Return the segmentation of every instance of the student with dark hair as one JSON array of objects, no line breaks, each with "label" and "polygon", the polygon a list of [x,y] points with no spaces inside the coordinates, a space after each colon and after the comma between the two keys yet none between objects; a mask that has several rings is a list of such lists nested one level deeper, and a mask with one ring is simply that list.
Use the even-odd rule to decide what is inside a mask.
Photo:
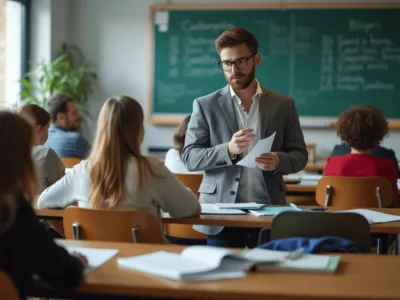
[{"label": "student with dark hair", "polygon": [[185,143],[186,133],[190,119],[190,116],[187,116],[177,127],[174,134],[173,139],[174,145],[175,143],[176,148],[172,148],[167,151],[165,158],[165,165],[172,173],[179,174],[203,174],[203,172],[189,172],[185,166],[182,161],[182,151]]},{"label": "student with dark hair", "polygon": [[0,269],[4,270],[11,278],[19,291],[21,298],[25,297],[33,282],[33,275],[38,275],[41,279],[59,289],[68,289],[79,284],[83,277],[83,271],[87,263],[86,258],[78,254],[70,256],[65,249],[56,245],[52,238],[40,223],[31,206],[39,190],[39,185],[32,158],[32,146],[34,142],[33,129],[25,119],[16,114],[2,111],[0,115],[0,140],[7,141],[7,147],[0,147],[0,164],[1,168],[0,177]]},{"label": "student with dark hair", "polygon": [[85,158],[88,154],[90,149],[90,145],[78,131],[80,124],[80,120],[81,118],[74,100],[69,94],[57,93],[48,99],[46,103],[46,108],[50,115],[52,124],[49,129],[49,136],[46,145],[54,150],[61,158],[68,157],[72,157]]},{"label": "student with dark hair", "polygon": [[373,177],[384,177],[389,180],[393,188],[393,193],[394,199],[393,206],[398,206],[397,175],[396,167],[390,159],[379,158],[372,155],[372,150],[378,147],[383,139],[388,134],[388,124],[382,113],[376,108],[373,109],[369,106],[360,106],[349,109],[341,114],[338,121],[337,134],[340,138],[350,149],[350,153],[342,156],[329,157],[325,166],[323,174],[325,176]]},{"label": "student with dark hair", "polygon": [[34,138],[33,157],[39,172],[39,174],[41,181],[41,189],[44,189],[53,184],[65,174],[65,168],[59,157],[54,150],[44,145],[48,137],[48,131],[50,124],[50,116],[48,112],[39,106],[34,104],[29,104],[22,107],[19,111],[19,115],[20,115],[33,123],[34,127]]}]

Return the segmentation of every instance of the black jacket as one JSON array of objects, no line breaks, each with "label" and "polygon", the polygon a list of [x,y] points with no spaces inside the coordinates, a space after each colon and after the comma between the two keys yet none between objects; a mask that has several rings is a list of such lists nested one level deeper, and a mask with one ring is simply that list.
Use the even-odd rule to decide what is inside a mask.
[{"label": "black jacket", "polygon": [[[5,232],[0,235],[0,269],[4,270],[13,280],[22,298],[27,297],[26,293],[33,283],[32,275],[38,275],[44,281],[59,289],[68,289],[79,284],[83,277],[83,265],[74,257],[70,256],[66,250],[56,245],[51,236],[39,221],[29,203],[24,199],[23,195],[19,193],[15,198],[15,202],[17,206],[17,210],[14,222]],[[1,216],[6,211],[5,206],[0,206]]]}]

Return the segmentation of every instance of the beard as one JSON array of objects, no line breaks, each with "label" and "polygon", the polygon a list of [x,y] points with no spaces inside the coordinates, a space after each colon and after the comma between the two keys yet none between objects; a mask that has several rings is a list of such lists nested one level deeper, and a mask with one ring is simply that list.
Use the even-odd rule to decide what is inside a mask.
[{"label": "beard", "polygon": [[79,121],[75,122],[76,123],[67,120],[66,125],[66,130],[69,131],[77,131],[79,129],[79,125],[80,125]]},{"label": "beard", "polygon": [[255,68],[254,65],[250,73],[246,75],[242,73],[236,73],[235,75],[227,76],[225,73],[225,77],[227,81],[234,90],[243,90],[247,88],[255,78]]}]

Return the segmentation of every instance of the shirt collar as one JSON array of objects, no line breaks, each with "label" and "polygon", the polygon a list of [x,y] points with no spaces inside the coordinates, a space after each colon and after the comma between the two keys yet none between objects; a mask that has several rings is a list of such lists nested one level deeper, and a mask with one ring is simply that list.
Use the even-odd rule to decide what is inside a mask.
[{"label": "shirt collar", "polygon": [[[252,98],[254,102],[255,97],[263,94],[261,86],[258,81],[256,78],[256,80],[257,86],[256,91]],[[232,99],[236,100],[240,105],[241,103],[241,101],[231,86],[229,86],[230,90],[230,92]]]}]

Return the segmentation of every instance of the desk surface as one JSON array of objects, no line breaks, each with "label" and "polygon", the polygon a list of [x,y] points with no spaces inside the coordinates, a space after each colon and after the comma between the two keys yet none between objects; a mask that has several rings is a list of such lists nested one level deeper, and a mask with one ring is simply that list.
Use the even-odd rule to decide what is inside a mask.
[{"label": "desk surface", "polygon": [[90,242],[63,240],[60,244],[78,246],[104,248],[114,248],[119,249],[120,253],[99,268],[94,270],[87,275],[84,281],[74,292],[81,295],[90,294],[97,294],[120,295],[158,297],[176,299],[244,299],[248,300],[265,299],[297,300],[316,299],[332,300],[343,299],[387,299],[400,299],[400,286],[398,282],[400,266],[400,257],[391,256],[343,254],[337,274],[331,274],[276,272],[250,272],[246,278],[229,280],[220,280],[209,282],[188,283],[171,280],[142,273],[129,269],[118,267],[116,263],[117,258],[144,254],[161,250],[176,252],[182,251],[184,247],[172,245],[157,245],[120,243]]},{"label": "desk surface", "polygon": [[[250,214],[245,215],[202,215],[198,217],[183,218],[163,217],[163,223],[180,224],[191,224],[212,225],[223,226],[238,227],[259,228],[270,227],[272,224],[273,217],[257,217]],[[391,223],[374,224],[370,226],[371,232],[378,233],[391,233],[400,234],[400,222],[389,222]],[[35,211],[38,216],[45,219],[63,219],[63,210],[41,209],[36,209]],[[396,215],[400,215],[400,209],[392,209],[384,208],[382,209],[372,209],[381,212]],[[329,210],[334,211],[338,209],[332,209]]]}]

